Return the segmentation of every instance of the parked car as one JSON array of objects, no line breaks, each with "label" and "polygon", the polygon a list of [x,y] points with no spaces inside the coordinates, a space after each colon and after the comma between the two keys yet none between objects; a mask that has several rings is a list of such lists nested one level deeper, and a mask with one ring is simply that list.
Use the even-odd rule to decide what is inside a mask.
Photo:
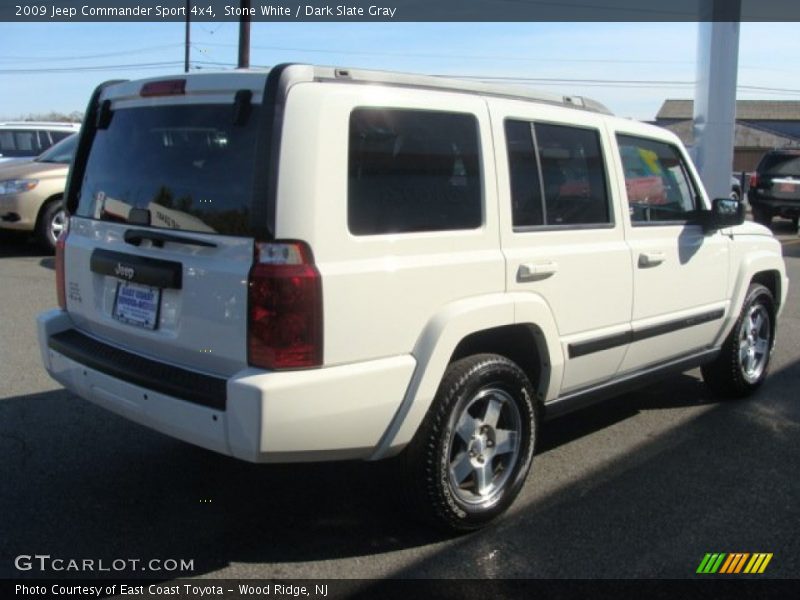
[{"label": "parked car", "polygon": [[769,226],[774,216],[791,219],[793,226],[797,230],[800,213],[800,149],[782,149],[767,152],[762,158],[755,172],[751,177],[748,197],[752,210],[753,217],[756,222]]},{"label": "parked car", "polygon": [[81,124],[73,123],[41,122],[6,122],[0,123],[0,164],[14,161],[18,162],[27,159],[33,159],[56,143],[79,131]]},{"label": "parked car", "polygon": [[[410,495],[408,505],[444,528],[461,531],[480,528],[507,509],[525,483],[543,421],[666,375],[699,366],[710,389],[726,398],[750,395],[764,382],[788,283],[779,244],[765,227],[744,220],[743,205],[726,197],[710,202],[677,136],[663,129],[614,116],[594,101],[442,78],[285,64],[267,72],[204,73],[100,85],[90,102],[65,201],[71,219],[55,255],[59,307],[38,316],[38,332],[43,364],[54,378],[76,394],[150,428],[227,455],[258,463],[402,457],[398,492]],[[660,179],[658,203],[624,192],[639,168],[628,157],[652,162],[646,176]]]},{"label": "parked car", "polygon": [[77,134],[71,134],[33,160],[17,163],[0,165],[0,229],[29,232],[34,232],[42,245],[51,250],[55,249],[56,240],[65,226],[66,217],[62,204],[63,195],[69,168],[77,146],[78,138]]}]

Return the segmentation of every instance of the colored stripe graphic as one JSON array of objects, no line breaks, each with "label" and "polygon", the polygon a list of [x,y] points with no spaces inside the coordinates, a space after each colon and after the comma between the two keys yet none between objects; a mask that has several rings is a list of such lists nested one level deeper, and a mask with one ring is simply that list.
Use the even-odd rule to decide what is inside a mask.
[{"label": "colored stripe graphic", "polygon": [[719,572],[723,574],[729,574],[738,573],[742,568],[746,560],[749,556],[749,553],[731,553],[723,566]]},{"label": "colored stripe graphic", "polygon": [[706,553],[703,558],[696,571],[699,574],[738,574],[742,573],[749,574],[762,574],[773,557],[773,553]]},{"label": "colored stripe graphic", "polygon": [[717,572],[726,556],[726,553],[707,553],[701,562],[696,572],[706,574],[713,574]]},{"label": "colored stripe graphic", "polygon": [[723,564],[720,570],[720,573],[729,573],[732,565],[734,563],[737,561],[739,556],[736,554],[729,554],[728,557]]},{"label": "colored stripe graphic", "polygon": [[773,553],[755,553],[745,569],[743,573],[759,574],[764,572],[767,565],[773,557]]},{"label": "colored stripe graphic", "polygon": [[696,573],[706,573],[705,568],[710,559],[711,555],[712,554],[706,553],[703,559],[697,569]]},{"label": "colored stripe graphic", "polygon": [[750,555],[749,553],[744,553],[742,556],[735,569],[734,573],[740,573],[745,564],[745,563],[747,559]]}]

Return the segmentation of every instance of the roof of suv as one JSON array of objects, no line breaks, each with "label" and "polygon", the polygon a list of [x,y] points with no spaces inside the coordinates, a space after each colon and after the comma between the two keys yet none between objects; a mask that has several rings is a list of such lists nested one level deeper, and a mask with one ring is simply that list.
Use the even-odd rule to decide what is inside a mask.
[{"label": "roof of suv", "polygon": [[0,129],[20,129],[25,128],[54,129],[56,130],[61,129],[72,131],[77,131],[80,127],[80,123],[51,122],[31,121],[20,121],[16,122],[0,122]]},{"label": "roof of suv", "polygon": [[258,75],[262,78],[269,73],[276,71],[280,73],[281,84],[287,89],[295,83],[310,82],[328,82],[362,84],[378,84],[400,87],[471,93],[475,94],[533,101],[612,115],[611,111],[601,103],[585,97],[553,94],[516,86],[447,77],[374,70],[312,65],[296,63],[276,66],[269,70],[255,69],[196,73],[131,81],[118,82],[106,97],[118,99],[132,99],[139,96],[142,83],[185,78],[187,94],[191,90],[217,93],[221,88],[219,82],[222,76],[229,78],[224,87],[235,85],[260,93],[253,81],[247,82],[248,76]]}]

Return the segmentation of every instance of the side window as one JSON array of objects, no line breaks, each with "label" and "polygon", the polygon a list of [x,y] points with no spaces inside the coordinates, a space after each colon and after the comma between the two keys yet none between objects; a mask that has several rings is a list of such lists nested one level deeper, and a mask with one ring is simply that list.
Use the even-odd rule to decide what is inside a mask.
[{"label": "side window", "polygon": [[508,156],[512,206],[512,219],[514,227],[521,227],[540,226],[544,224],[544,204],[542,200],[542,189],[537,159],[533,144],[532,125],[527,122],[511,120],[506,120],[505,129]]},{"label": "side window", "polygon": [[661,222],[684,222],[696,208],[696,194],[684,162],[678,150],[670,144],[626,135],[617,136],[625,178],[627,195],[632,223]]},{"label": "side window", "polygon": [[7,153],[11,152],[16,150],[16,146],[14,142],[14,137],[12,131],[0,131],[0,152]]},{"label": "side window", "polygon": [[68,131],[63,131],[57,130],[59,131],[50,131],[49,134],[52,139],[52,143],[54,144],[70,136],[74,132]]},{"label": "side window", "polygon": [[348,227],[354,235],[367,235],[444,230],[476,229],[482,225],[482,192],[477,118],[468,114],[385,108],[357,108],[351,113],[349,129],[348,204]]},{"label": "side window", "polygon": [[17,149],[25,153],[33,153],[38,154],[40,147],[38,140],[37,132],[34,130],[27,130],[23,131],[17,131],[15,136],[16,140]]},{"label": "side window", "polygon": [[605,170],[598,132],[590,129],[558,125],[507,120],[505,124],[510,173],[513,223],[515,228],[545,225],[553,226],[604,225],[612,222],[607,190]]},{"label": "side window", "polygon": [[47,130],[38,130],[38,150],[41,152],[50,147],[53,143]]}]

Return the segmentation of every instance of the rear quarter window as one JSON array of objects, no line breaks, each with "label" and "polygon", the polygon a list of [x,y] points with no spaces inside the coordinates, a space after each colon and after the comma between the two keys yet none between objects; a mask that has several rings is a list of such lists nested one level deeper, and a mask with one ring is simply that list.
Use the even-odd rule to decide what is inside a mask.
[{"label": "rear quarter window", "polygon": [[348,206],[348,224],[350,232],[356,235],[366,235],[471,229],[479,228],[482,223],[482,191],[477,118],[470,114],[384,108],[357,108],[351,113],[349,129]]}]

